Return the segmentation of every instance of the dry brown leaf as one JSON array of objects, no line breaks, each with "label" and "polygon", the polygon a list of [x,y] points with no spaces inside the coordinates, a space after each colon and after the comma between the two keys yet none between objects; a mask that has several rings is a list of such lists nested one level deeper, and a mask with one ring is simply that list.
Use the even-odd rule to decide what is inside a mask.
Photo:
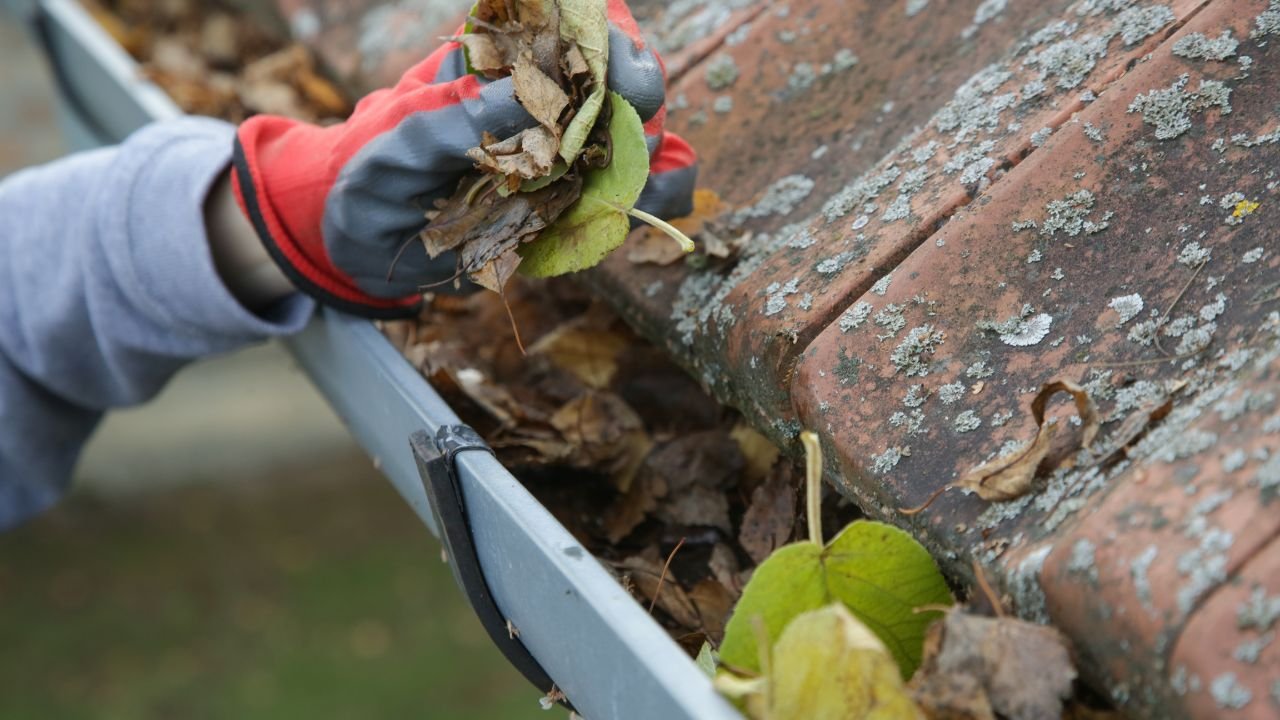
[{"label": "dry brown leaf", "polygon": [[590,71],[585,58],[579,46],[575,43],[570,43],[565,51],[562,65],[566,75],[573,77],[587,75]]},{"label": "dry brown leaf", "polygon": [[470,279],[478,285],[501,295],[507,283],[517,270],[522,258],[512,249],[500,255],[483,266],[479,270],[469,273]]},{"label": "dry brown leaf", "polygon": [[647,229],[627,245],[627,260],[634,264],[651,264],[661,266],[669,266],[685,258],[686,254],[680,246],[664,233],[651,233]]},{"label": "dry brown leaf", "polygon": [[[646,227],[636,233],[628,242],[627,259],[634,264],[654,264],[662,266],[673,264],[686,256],[683,250],[662,231],[652,227]],[[686,217],[670,220],[671,224],[688,236],[692,237],[701,233],[706,224],[717,218],[727,208],[714,191],[700,188],[694,192],[694,205],[692,213]]]},{"label": "dry brown leaf", "polygon": [[1010,720],[1039,720],[1062,717],[1063,702],[1071,696],[1073,682],[1077,674],[1065,641],[1055,629],[1007,617],[994,618],[971,615],[960,609],[953,609],[930,627],[926,635],[924,660],[910,684],[914,699],[930,719],[987,720],[995,714]]},{"label": "dry brown leaf", "polygon": [[605,389],[611,384],[618,369],[619,356],[630,344],[628,338],[613,332],[591,328],[581,323],[564,324],[539,340],[529,349],[530,355],[545,355],[557,366],[571,373],[589,387],[596,389]]},{"label": "dry brown leaf", "polygon": [[459,274],[477,271],[515,247],[524,239],[543,230],[577,200],[581,187],[580,179],[574,177],[539,190],[502,197],[483,178],[469,178],[461,183],[455,195],[443,204],[443,208],[420,234],[429,256],[434,257],[459,248]]},{"label": "dry brown leaf", "polygon": [[85,4],[93,17],[129,54],[139,58],[151,42],[151,31],[146,25],[127,24],[116,14],[95,2],[86,2]]},{"label": "dry brown leaf", "polygon": [[612,447],[624,439],[627,434],[644,428],[642,421],[628,405],[619,396],[606,392],[589,391],[566,404],[552,416],[551,423],[569,442],[583,446]]},{"label": "dry brown leaf", "polygon": [[756,563],[762,562],[777,548],[788,543],[793,533],[796,516],[796,491],[790,480],[790,471],[776,473],[767,481],[759,485],[752,493],[751,502],[742,519],[739,537],[741,546]]},{"label": "dry brown leaf", "polygon": [[658,518],[669,525],[688,527],[714,527],[729,535],[732,531],[729,515],[729,503],[725,493],[719,490],[699,485],[692,485],[676,493],[671,493],[660,507],[657,514]]},{"label": "dry brown leaf", "polygon": [[1015,499],[1029,492],[1039,467],[1050,451],[1056,424],[1045,424],[1040,426],[1036,437],[1032,444],[1021,450],[1004,457],[998,458],[975,469],[955,483],[955,487],[971,490],[986,501],[1007,501]]},{"label": "dry brown leaf", "polygon": [[1116,461],[1123,454],[1154,425],[1163,420],[1173,409],[1173,400],[1171,396],[1160,403],[1152,403],[1130,414],[1107,439],[1107,445],[1110,450],[1102,457],[1101,462],[1107,464]]},{"label": "dry brown leaf", "polygon": [[650,455],[646,462],[646,467],[664,477],[673,496],[682,493],[689,487],[698,486],[716,489],[728,488],[736,484],[745,462],[736,442],[725,432],[718,429],[687,434],[664,444]]},{"label": "dry brown leaf", "polygon": [[656,606],[666,612],[681,626],[687,628],[698,628],[701,624],[701,619],[697,609],[683,588],[668,574],[664,581],[659,584],[662,573],[663,561],[657,558],[657,549],[650,546],[643,555],[630,557],[620,563],[620,567],[627,573],[636,589],[647,602],[656,602]]},{"label": "dry brown leaf", "polygon": [[1043,386],[1031,403],[1031,412],[1038,428],[1034,441],[1024,449],[980,466],[955,483],[954,487],[971,490],[986,501],[1008,501],[1020,497],[1030,491],[1038,470],[1050,453],[1057,424],[1045,422],[1045,413],[1048,402],[1054,395],[1064,392],[1071,394],[1082,422],[1080,446],[1088,449],[1100,430],[1100,418],[1093,402],[1084,388],[1070,381],[1054,381]]},{"label": "dry brown leaf", "polygon": [[660,498],[666,495],[667,489],[663,480],[649,473],[637,477],[628,490],[607,508],[602,518],[602,526],[607,540],[615,544],[628,536],[645,520],[647,516],[658,508]]},{"label": "dry brown leaf", "polygon": [[230,15],[223,13],[215,13],[206,18],[200,30],[199,50],[209,62],[222,67],[231,66],[238,62],[240,54],[239,29],[237,21]]},{"label": "dry brown leaf", "polygon": [[724,627],[736,597],[721,583],[711,579],[704,579],[692,587],[688,594],[697,609],[701,622],[701,628],[717,645],[723,639]]},{"label": "dry brown leaf", "polygon": [[726,543],[717,543],[713,548],[708,564],[713,577],[727,589],[735,598],[740,596],[746,580],[740,570],[737,558],[732,549]]},{"label": "dry brown leaf", "polygon": [[467,157],[475,162],[481,170],[509,177],[536,179],[549,175],[557,159],[560,145],[556,136],[546,128],[540,126],[527,129],[507,139],[468,150]]},{"label": "dry brown leaf", "polygon": [[[521,104],[553,137],[558,138],[562,130],[559,124],[560,117],[571,101],[568,96],[555,81],[540,69],[529,54],[522,54],[517,59],[512,71],[512,80],[517,98]],[[558,143],[554,143],[554,152],[558,153],[559,149]]]},{"label": "dry brown leaf", "polygon": [[469,61],[474,69],[486,74],[496,74],[501,72],[512,65],[495,43],[492,35],[485,33],[464,33],[454,39],[466,46]]},{"label": "dry brown leaf", "polygon": [[731,431],[730,436],[737,442],[746,462],[745,479],[750,482],[757,482],[767,477],[776,463],[780,455],[779,449],[766,437],[745,423],[740,422]]},{"label": "dry brown leaf", "polygon": [[588,391],[557,410],[550,419],[552,425],[575,450],[567,460],[578,466],[599,469],[607,472],[619,492],[628,492],[638,472],[643,465],[653,446],[640,418],[624,400],[613,393]]},{"label": "dry brown leaf", "polygon": [[295,82],[304,98],[319,108],[323,112],[338,116],[343,116],[349,113],[351,109],[350,104],[340,90],[329,80],[309,69],[301,72],[296,76]]}]

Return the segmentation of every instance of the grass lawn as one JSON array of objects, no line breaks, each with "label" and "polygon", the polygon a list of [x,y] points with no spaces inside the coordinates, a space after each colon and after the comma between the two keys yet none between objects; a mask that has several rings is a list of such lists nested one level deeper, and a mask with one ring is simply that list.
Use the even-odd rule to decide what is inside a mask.
[{"label": "grass lawn", "polygon": [[548,718],[536,704],[540,694],[509,668],[489,642],[453,582],[436,542],[386,482],[376,479],[364,458],[353,458],[307,477],[222,487],[205,486],[107,501],[80,493],[34,523],[0,537],[0,718],[63,718],[270,718],[274,720],[330,718]]}]

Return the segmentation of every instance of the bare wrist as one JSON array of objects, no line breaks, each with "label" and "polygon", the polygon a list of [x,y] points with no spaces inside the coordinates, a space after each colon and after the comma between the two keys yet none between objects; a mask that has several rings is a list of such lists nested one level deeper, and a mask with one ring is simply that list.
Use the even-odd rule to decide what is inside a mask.
[{"label": "bare wrist", "polygon": [[206,200],[204,211],[205,223],[210,249],[216,270],[230,293],[246,308],[257,313],[297,290],[271,257],[235,200],[228,171],[217,181]]}]

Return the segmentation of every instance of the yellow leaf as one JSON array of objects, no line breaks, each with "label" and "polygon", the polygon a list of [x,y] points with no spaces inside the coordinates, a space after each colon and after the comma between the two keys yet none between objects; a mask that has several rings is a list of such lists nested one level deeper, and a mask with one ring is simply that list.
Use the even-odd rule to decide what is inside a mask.
[{"label": "yellow leaf", "polygon": [[760,680],[745,682],[726,673],[717,679],[717,686],[727,694],[740,694],[751,716],[757,720],[846,720],[850,718],[873,720],[917,720],[922,717],[906,690],[895,661],[882,642],[841,603],[834,604],[798,615],[787,627],[773,648],[768,674]]}]

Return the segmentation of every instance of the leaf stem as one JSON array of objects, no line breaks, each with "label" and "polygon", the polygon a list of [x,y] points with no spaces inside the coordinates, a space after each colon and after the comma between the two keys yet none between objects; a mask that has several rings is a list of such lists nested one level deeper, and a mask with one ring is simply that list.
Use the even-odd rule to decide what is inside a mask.
[{"label": "leaf stem", "polygon": [[803,431],[800,437],[806,451],[806,507],[809,536],[810,541],[821,548],[824,543],[821,520],[822,466],[822,451],[817,435],[810,431]]},{"label": "leaf stem", "polygon": [[678,243],[685,253],[692,253],[696,248],[694,242],[686,235],[676,227],[656,216],[633,207],[629,208],[613,202],[585,194],[583,197],[604,205],[622,213],[642,221],[662,231]]},{"label": "leaf stem", "polygon": [[627,214],[653,226],[664,232],[677,242],[685,253],[691,253],[696,249],[693,241],[678,229],[669,223],[651,214],[635,208],[626,209]]}]

